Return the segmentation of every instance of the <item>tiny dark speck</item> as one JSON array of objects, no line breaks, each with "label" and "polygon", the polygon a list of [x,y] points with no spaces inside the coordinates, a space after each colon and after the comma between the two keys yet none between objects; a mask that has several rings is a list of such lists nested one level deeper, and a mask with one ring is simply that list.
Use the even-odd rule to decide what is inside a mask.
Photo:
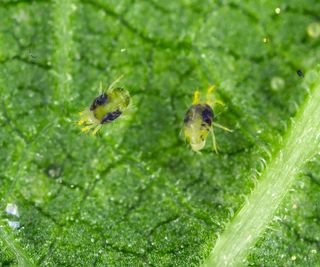
[{"label": "tiny dark speck", "polygon": [[300,77],[304,77],[304,75],[302,71],[301,70],[297,70],[297,75]]}]

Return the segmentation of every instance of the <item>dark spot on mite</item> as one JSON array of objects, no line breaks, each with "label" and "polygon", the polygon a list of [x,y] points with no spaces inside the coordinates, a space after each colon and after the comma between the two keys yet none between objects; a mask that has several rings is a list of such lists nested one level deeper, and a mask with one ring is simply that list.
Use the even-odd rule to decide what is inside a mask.
[{"label": "dark spot on mite", "polygon": [[187,113],[184,118],[184,123],[187,124],[190,120],[190,116],[187,114],[189,113]]},{"label": "dark spot on mite", "polygon": [[91,105],[90,108],[91,111],[95,110],[98,107],[96,106],[100,106],[106,103],[108,99],[107,95],[104,93],[102,94],[95,98],[95,99]]},{"label": "dark spot on mite", "polygon": [[213,110],[212,109],[209,105],[205,105],[203,110],[202,113],[202,121],[209,125],[210,127],[214,118]]},{"label": "dark spot on mite", "polygon": [[122,112],[118,110],[115,110],[117,111],[107,113],[103,118],[101,121],[101,124],[107,123],[113,121],[117,118],[122,114]]},{"label": "dark spot on mite", "polygon": [[184,123],[186,124],[190,122],[193,117],[195,113],[201,113],[203,109],[203,106],[200,104],[196,104],[198,105],[192,105],[187,111],[184,118]]},{"label": "dark spot on mite", "polygon": [[302,71],[301,70],[297,70],[297,75],[300,77],[304,77],[304,75]]},{"label": "dark spot on mite", "polygon": [[191,106],[197,111],[202,111],[203,107],[203,105],[199,104]]}]

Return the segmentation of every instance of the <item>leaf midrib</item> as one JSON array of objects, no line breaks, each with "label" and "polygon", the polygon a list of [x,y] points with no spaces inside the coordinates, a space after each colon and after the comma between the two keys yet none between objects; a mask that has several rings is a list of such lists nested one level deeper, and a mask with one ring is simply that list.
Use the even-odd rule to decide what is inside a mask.
[{"label": "leaf midrib", "polygon": [[250,249],[255,243],[270,221],[285,195],[290,188],[294,180],[306,161],[307,161],[319,151],[320,107],[320,83],[318,79],[311,93],[299,110],[296,117],[284,138],[282,145],[277,154],[269,163],[263,171],[259,182],[248,199],[248,200],[227,226],[217,241],[205,266],[238,266],[243,264]]}]

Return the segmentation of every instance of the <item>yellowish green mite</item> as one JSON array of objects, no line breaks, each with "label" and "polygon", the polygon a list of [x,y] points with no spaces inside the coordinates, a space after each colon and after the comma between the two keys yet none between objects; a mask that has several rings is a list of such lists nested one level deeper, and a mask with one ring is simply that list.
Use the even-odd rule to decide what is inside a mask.
[{"label": "yellowish green mite", "polygon": [[[110,123],[119,118],[128,107],[130,103],[130,95],[128,91],[123,88],[119,87],[114,87],[115,83],[117,83],[120,79],[120,78],[113,82],[109,87],[106,92],[102,92],[99,96],[95,98],[90,107],[79,113],[82,118],[78,121],[78,125],[85,126],[80,130],[83,132],[88,132],[93,129],[92,134],[95,135],[101,129],[104,124]],[[102,86],[100,83],[100,91],[103,91]]]},{"label": "yellowish green mite", "polygon": [[222,101],[216,100],[213,94],[216,86],[212,86],[208,88],[206,99],[205,101],[201,101],[199,91],[195,91],[192,105],[188,110],[185,115],[184,122],[184,134],[187,141],[190,145],[193,151],[198,152],[204,148],[208,134],[211,133],[212,139],[213,150],[218,153],[218,148],[216,142],[213,126],[217,127],[229,132],[231,132],[231,130],[219,124],[214,122],[215,117],[213,109],[216,104],[225,105]]}]

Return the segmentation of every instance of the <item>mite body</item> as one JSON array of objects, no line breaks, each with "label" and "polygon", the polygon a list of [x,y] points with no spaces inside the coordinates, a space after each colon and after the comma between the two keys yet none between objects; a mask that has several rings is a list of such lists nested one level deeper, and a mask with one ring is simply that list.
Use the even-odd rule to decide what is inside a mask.
[{"label": "mite body", "polygon": [[106,92],[104,92],[94,99],[94,100],[89,108],[80,113],[81,118],[77,124],[86,126],[82,128],[82,132],[87,132],[93,129],[93,136],[101,129],[102,125],[112,122],[121,116],[128,107],[130,103],[130,95],[128,91],[122,88],[118,87],[113,88],[114,82],[109,88]]},{"label": "mite body", "polygon": [[195,104],[190,107],[187,112],[184,119],[184,130],[185,136],[194,151],[198,151],[202,149],[205,145],[206,139],[211,128],[214,117],[213,110],[209,105],[205,104]]},{"label": "mite body", "polygon": [[200,101],[200,93],[197,91],[195,92],[193,102],[191,106],[188,110],[185,115],[184,122],[184,134],[187,141],[190,145],[193,151],[198,152],[205,147],[207,137],[211,132],[212,138],[213,148],[217,153],[217,146],[213,129],[213,125],[214,126],[221,128],[227,131],[232,131],[214,122],[215,117],[214,113],[213,108],[215,104],[219,104],[224,105],[221,101],[215,99],[212,95],[214,88],[213,86],[208,89],[206,101]]}]

